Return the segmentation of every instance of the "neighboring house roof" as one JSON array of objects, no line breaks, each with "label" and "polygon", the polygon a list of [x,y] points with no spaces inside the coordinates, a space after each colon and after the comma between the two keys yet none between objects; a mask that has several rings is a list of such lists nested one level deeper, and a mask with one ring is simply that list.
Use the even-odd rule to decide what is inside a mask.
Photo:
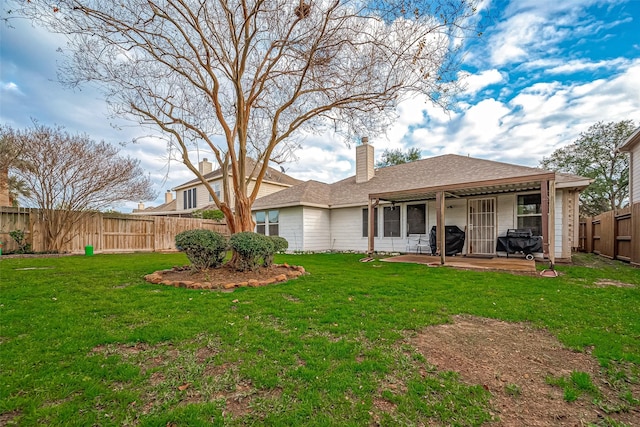
[{"label": "neighboring house roof", "polygon": [[625,141],[618,149],[619,151],[628,152],[632,151],[633,147],[640,143],[640,127],[638,127]]},{"label": "neighboring house roof", "polygon": [[175,199],[170,202],[166,203],[165,203],[156,207],[151,207],[138,211],[140,213],[154,213],[158,212],[175,211],[177,208],[177,200]]},{"label": "neighboring house roof", "polygon": [[[325,184],[310,181],[255,200],[253,210],[267,208],[300,205],[323,205],[329,207],[342,207],[368,204],[369,194],[400,192],[415,189],[421,189],[420,194],[428,194],[424,189],[453,187],[470,183],[479,183],[531,177],[532,184],[553,173],[547,170],[457,155],[449,154],[398,165],[376,169],[374,177],[367,182],[356,183],[355,175],[332,184]],[[555,173],[556,186],[560,188],[567,187],[584,188],[591,182],[588,178],[562,173]],[[521,184],[520,189],[525,190],[525,186]]]},{"label": "neighboring house roof", "polygon": [[[289,186],[295,185],[301,183],[302,181],[285,174],[271,167],[268,167],[264,177],[263,182],[267,182]],[[220,168],[203,175],[208,182],[222,177],[222,171]],[[196,178],[174,188],[173,190],[178,190],[190,187],[201,183],[200,179]],[[247,165],[247,171],[251,172],[255,164],[253,160],[248,160]]]},{"label": "neighboring house roof", "polygon": [[255,201],[253,206],[260,206],[263,201],[268,201],[269,206],[278,206],[282,207],[304,205],[308,206],[327,207],[331,205],[331,185],[311,180],[260,198]]}]

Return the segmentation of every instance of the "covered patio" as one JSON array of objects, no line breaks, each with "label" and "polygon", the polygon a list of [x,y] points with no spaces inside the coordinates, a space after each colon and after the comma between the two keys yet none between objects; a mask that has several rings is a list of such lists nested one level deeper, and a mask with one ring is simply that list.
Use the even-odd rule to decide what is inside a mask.
[{"label": "covered patio", "polygon": [[[526,260],[495,258],[489,259],[465,257],[448,257],[444,250],[446,218],[447,200],[456,199],[467,199],[530,191],[539,191],[541,196],[541,229],[543,258],[549,261],[552,269],[555,262],[554,244],[555,240],[555,219],[556,215],[555,200],[556,186],[556,174],[548,171],[536,171],[527,175],[513,176],[497,179],[455,183],[405,190],[374,193],[369,194],[368,251],[370,255],[374,253],[374,210],[381,202],[400,203],[435,200],[436,210],[436,252],[424,264],[437,263],[443,265],[452,263],[465,264],[470,268],[495,269],[502,270],[506,266],[514,266],[507,271],[525,267],[516,267],[520,261],[529,271],[535,271],[535,262]],[[487,250],[474,252],[495,253],[496,238],[495,223],[490,227],[474,226],[469,215],[469,228],[465,232],[472,238],[483,242]],[[467,248],[469,256],[474,253]],[[416,258],[405,259],[421,259],[419,254]]]}]

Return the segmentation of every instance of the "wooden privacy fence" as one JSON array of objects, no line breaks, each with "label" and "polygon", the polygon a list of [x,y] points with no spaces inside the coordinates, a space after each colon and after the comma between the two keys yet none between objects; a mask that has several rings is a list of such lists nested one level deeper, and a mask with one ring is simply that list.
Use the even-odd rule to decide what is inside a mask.
[{"label": "wooden privacy fence", "polygon": [[[86,246],[93,246],[94,253],[111,253],[141,251],[147,251],[154,252],[176,250],[174,240],[175,236],[180,232],[191,229],[208,229],[227,235],[229,234],[226,224],[204,219],[151,216],[140,216],[117,214],[93,213],[80,222],[74,225],[69,234],[70,239],[63,247],[62,252],[73,253],[83,253]],[[45,250],[42,235],[42,224],[36,209],[26,209],[6,207],[0,207],[0,240],[3,244],[2,253],[12,252],[18,249],[18,244],[9,236],[10,231],[19,230],[23,231],[34,252],[41,252]]]},{"label": "wooden privacy fence", "polygon": [[580,219],[580,231],[579,250],[598,254],[608,258],[621,260],[640,266],[640,202],[621,210],[606,212],[597,216]]}]

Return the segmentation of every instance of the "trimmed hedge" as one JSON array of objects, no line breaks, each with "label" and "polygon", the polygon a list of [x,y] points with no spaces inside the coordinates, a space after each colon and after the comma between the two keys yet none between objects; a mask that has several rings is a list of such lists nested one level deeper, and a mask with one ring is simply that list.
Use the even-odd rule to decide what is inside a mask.
[{"label": "trimmed hedge", "polygon": [[222,234],[209,230],[202,229],[186,230],[178,234],[175,238],[176,247],[181,251],[185,252],[194,270],[199,271],[218,267],[223,263],[228,246],[228,241]]},{"label": "trimmed hedge", "polygon": [[270,236],[270,237],[273,242],[275,246],[274,252],[277,253],[284,253],[288,248],[288,242],[285,238],[278,236]]},{"label": "trimmed hedge", "polygon": [[230,247],[234,250],[237,255],[237,259],[236,268],[241,271],[250,270],[254,270],[262,266],[269,267],[273,262],[273,255],[275,252],[276,246],[271,238],[254,232],[242,232],[232,235],[229,241]]}]

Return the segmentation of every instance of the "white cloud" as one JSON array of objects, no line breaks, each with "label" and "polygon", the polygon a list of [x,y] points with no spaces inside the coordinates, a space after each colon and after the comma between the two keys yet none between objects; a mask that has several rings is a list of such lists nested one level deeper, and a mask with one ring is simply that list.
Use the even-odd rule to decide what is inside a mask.
[{"label": "white cloud", "polygon": [[586,60],[571,60],[555,66],[546,70],[545,73],[550,74],[568,74],[586,71],[593,71],[603,69],[615,69],[630,62],[624,58],[615,58],[611,60],[592,61]]},{"label": "white cloud", "polygon": [[477,93],[488,86],[502,82],[506,79],[498,69],[490,69],[489,70],[485,70],[477,74],[469,74],[463,77],[462,82],[465,87],[465,94],[473,95]]},{"label": "white cloud", "polygon": [[0,89],[3,93],[7,94],[11,93],[19,95],[23,95],[23,94],[17,84],[13,82],[0,82]]}]

